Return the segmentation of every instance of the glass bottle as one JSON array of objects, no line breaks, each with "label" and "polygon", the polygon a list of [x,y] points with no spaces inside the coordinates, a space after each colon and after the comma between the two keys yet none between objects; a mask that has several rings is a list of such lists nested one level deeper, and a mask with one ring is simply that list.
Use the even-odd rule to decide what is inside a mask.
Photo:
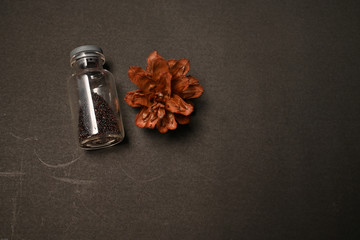
[{"label": "glass bottle", "polygon": [[124,130],[120,111],[119,100],[117,95],[116,86],[113,75],[102,67],[106,60],[100,47],[92,45],[85,45],[74,49],[70,54],[70,64],[74,71],[72,75],[68,80],[68,89],[70,101],[70,106],[76,134],[80,147],[86,150],[98,149],[112,146],[121,142],[124,138]]}]

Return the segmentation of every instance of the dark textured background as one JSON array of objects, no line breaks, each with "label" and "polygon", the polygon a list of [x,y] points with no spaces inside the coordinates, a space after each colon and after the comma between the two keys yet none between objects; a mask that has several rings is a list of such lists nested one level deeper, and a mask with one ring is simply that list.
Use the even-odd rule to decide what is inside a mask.
[{"label": "dark textured background", "polygon": [[[355,1],[136,1],[2,1],[0,10],[1,50],[0,191],[0,238],[25,240],[63,239],[276,239],[360,239],[359,201],[360,85],[359,77],[360,5]],[[127,139],[121,144],[109,149],[85,153],[73,145],[66,85],[66,78],[71,75],[68,52],[81,44],[96,44],[102,47],[108,62],[107,67],[115,75],[120,98],[137,87],[127,78],[128,67],[134,65],[145,67],[147,55],[155,49],[165,58],[189,58],[191,62],[190,73],[199,79],[205,90],[203,96],[195,101],[196,111],[190,124],[164,135],[136,127],[134,121],[137,111],[122,100],[121,104]]]}]

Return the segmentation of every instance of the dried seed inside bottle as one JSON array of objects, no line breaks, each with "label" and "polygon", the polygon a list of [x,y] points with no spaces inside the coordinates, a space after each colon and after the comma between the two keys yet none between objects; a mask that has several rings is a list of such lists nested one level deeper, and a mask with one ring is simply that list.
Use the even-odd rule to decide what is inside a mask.
[{"label": "dried seed inside bottle", "polygon": [[[94,123],[88,111],[84,111],[83,107],[80,108],[79,113],[79,122],[78,126],[79,130],[79,139],[80,145],[84,146],[94,145],[94,144],[98,145],[102,143],[107,143],[113,138],[114,142],[121,133],[118,121],[113,111],[103,97],[95,93],[91,94],[96,119],[96,123]],[[97,128],[97,133],[93,134],[93,129],[91,129],[94,124]]]}]

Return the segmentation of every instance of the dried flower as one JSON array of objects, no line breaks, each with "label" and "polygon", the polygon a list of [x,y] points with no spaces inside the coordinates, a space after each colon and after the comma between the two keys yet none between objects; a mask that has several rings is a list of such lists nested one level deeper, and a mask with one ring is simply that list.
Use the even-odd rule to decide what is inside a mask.
[{"label": "dried flower", "polygon": [[142,128],[153,128],[156,126],[161,133],[176,129],[178,124],[186,124],[190,122],[190,115],[194,109],[193,103],[187,99],[198,98],[203,93],[203,89],[196,78],[190,76],[186,76],[190,68],[189,60],[185,59],[176,60],[172,59],[167,61],[155,51],[148,56],[146,70],[136,66],[130,67],[128,73],[130,80],[138,86],[139,90],[128,92],[124,100],[132,107],[142,107],[136,118],[136,125]]}]

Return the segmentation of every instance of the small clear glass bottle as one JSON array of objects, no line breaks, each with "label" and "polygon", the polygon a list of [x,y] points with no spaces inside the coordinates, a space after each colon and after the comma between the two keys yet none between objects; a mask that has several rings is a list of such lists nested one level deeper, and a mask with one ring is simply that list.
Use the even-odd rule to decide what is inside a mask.
[{"label": "small clear glass bottle", "polygon": [[70,54],[70,64],[74,71],[72,75],[68,80],[68,89],[70,101],[70,106],[76,134],[80,147],[86,150],[98,149],[112,146],[121,142],[124,138],[124,131],[114,77],[111,73],[102,67],[106,60],[100,47],[92,45],[85,45],[74,49]]}]

